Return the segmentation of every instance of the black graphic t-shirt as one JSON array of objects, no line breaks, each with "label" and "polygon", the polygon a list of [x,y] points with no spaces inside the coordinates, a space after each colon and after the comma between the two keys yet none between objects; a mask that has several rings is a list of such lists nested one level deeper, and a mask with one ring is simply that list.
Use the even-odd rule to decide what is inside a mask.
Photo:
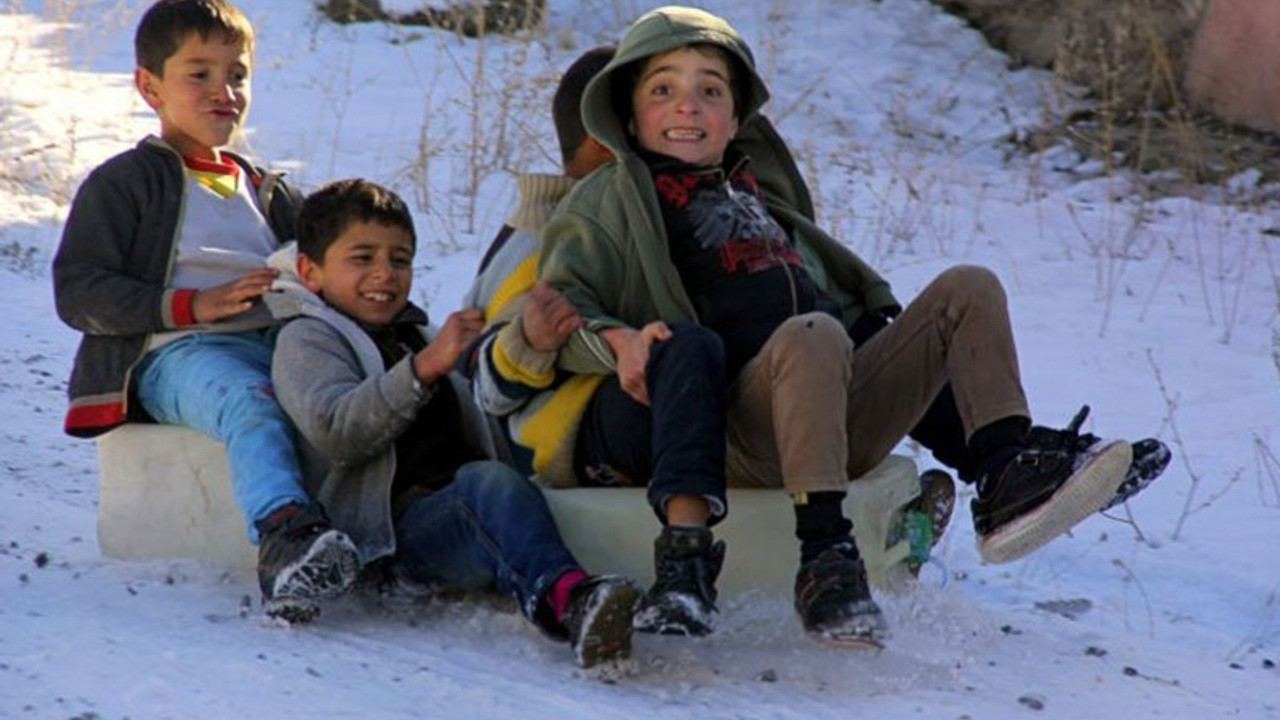
[{"label": "black graphic t-shirt", "polygon": [[725,345],[729,378],[735,378],[741,367],[757,353],[774,330],[789,316],[820,310],[839,318],[838,307],[813,281],[786,230],[769,214],[761,190],[744,157],[725,168],[698,168],[664,156],[650,153],[645,155],[653,174],[669,242],[670,256],[695,307],[700,324],[717,331]]}]

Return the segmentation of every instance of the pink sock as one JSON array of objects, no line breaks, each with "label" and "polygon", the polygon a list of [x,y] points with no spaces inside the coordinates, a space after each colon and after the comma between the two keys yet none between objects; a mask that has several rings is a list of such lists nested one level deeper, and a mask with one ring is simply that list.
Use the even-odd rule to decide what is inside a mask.
[{"label": "pink sock", "polygon": [[546,599],[557,621],[561,621],[568,604],[569,595],[572,588],[587,578],[588,574],[580,568],[576,568],[564,572],[554,581],[551,588],[546,594]]}]

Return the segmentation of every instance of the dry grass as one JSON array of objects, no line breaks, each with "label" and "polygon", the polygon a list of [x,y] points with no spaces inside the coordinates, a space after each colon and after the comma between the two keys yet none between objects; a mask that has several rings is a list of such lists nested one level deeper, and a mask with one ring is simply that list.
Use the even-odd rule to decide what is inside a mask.
[{"label": "dry grass", "polygon": [[427,26],[452,31],[466,37],[481,38],[490,34],[511,34],[542,27],[546,14],[546,0],[456,0],[452,2],[442,2],[443,7],[426,6],[412,13],[398,13],[385,11],[378,0],[327,0],[316,8],[328,18],[339,23],[382,21],[405,25]]},{"label": "dry grass", "polygon": [[1156,194],[1182,194],[1199,184],[1215,184],[1253,168],[1259,172],[1261,182],[1280,181],[1280,141],[1274,135],[1234,126],[1190,109],[1182,84],[1194,34],[1208,0],[933,0],[939,5],[967,19],[1016,62],[1051,67],[1059,81],[1059,98],[1042,126],[1011,140],[1018,148],[1033,153],[1064,143],[1109,170],[1127,169],[1147,176]]}]

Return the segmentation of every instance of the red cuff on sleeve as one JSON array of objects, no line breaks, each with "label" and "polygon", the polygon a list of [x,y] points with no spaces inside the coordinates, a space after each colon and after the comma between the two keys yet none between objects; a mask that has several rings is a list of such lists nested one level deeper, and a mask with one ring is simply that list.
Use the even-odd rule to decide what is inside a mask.
[{"label": "red cuff on sleeve", "polygon": [[194,301],[197,291],[192,289],[180,289],[173,292],[171,300],[171,313],[176,327],[181,327],[196,324],[194,313]]}]

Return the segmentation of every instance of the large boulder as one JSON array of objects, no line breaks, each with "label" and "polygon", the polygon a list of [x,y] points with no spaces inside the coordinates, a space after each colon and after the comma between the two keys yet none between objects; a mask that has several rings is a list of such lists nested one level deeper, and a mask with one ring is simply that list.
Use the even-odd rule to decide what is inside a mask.
[{"label": "large boulder", "polygon": [[1209,6],[1192,46],[1186,74],[1187,91],[1193,103],[1230,122],[1272,132],[1280,130],[1280,3],[1275,0],[1209,0]]}]

